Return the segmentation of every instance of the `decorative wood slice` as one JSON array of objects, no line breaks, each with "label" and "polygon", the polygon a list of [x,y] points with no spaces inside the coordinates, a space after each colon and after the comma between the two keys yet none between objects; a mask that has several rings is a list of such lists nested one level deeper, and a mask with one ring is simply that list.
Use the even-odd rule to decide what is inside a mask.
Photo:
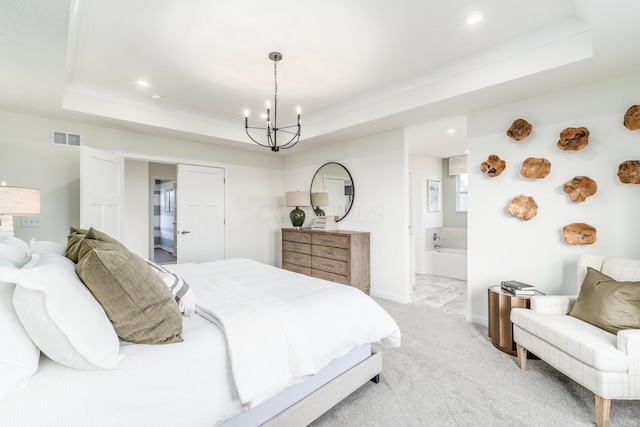
[{"label": "decorative wood slice", "polygon": [[634,105],[628,109],[624,116],[624,126],[630,130],[635,130],[640,129],[640,105]]},{"label": "decorative wood slice", "polygon": [[582,149],[588,145],[589,137],[589,130],[583,126],[579,128],[567,128],[563,130],[560,134],[560,138],[556,145],[562,150],[569,151],[576,151]]},{"label": "decorative wood slice", "polygon": [[519,195],[514,197],[508,208],[509,213],[513,216],[521,219],[526,221],[531,219],[537,215],[538,205],[532,197],[523,195]]},{"label": "decorative wood slice", "polygon": [[588,177],[584,176],[577,176],[570,180],[566,182],[563,186],[563,191],[568,194],[573,202],[584,202],[587,197],[591,196],[596,193],[597,189],[597,185],[595,181]]},{"label": "decorative wood slice", "polygon": [[503,172],[506,167],[506,162],[496,155],[490,155],[487,160],[481,164],[481,171],[490,177],[494,177],[498,176]]},{"label": "decorative wood slice", "polygon": [[568,243],[572,245],[580,245],[593,244],[596,240],[596,229],[592,226],[588,224],[584,223],[573,223],[565,226],[563,229],[564,240]]},{"label": "decorative wood slice", "polygon": [[544,158],[528,158],[523,161],[523,164],[521,170],[521,175],[527,178],[532,178],[539,179],[544,178],[550,173],[551,165],[550,161]]},{"label": "decorative wood slice", "polygon": [[618,171],[617,175],[622,183],[631,184],[640,184],[640,160],[626,160],[619,165]]},{"label": "decorative wood slice", "polygon": [[516,119],[509,128],[506,132],[509,137],[515,140],[519,141],[524,139],[529,136],[532,130],[532,125],[524,119]]}]

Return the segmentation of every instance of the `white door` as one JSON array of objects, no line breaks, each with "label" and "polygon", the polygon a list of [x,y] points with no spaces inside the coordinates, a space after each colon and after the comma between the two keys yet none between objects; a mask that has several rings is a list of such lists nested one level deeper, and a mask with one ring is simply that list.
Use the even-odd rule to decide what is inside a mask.
[{"label": "white door", "polygon": [[345,180],[325,177],[324,180],[324,191],[329,194],[329,206],[323,209],[327,216],[335,216],[340,217],[345,214],[345,208],[344,181]]},{"label": "white door", "polygon": [[224,169],[220,168],[178,164],[178,181],[176,195],[176,211],[177,249],[178,263],[192,262],[197,263],[224,259],[225,238],[224,197]]},{"label": "white door", "polygon": [[124,211],[124,158],[113,154],[81,145],[80,150],[80,227],[86,229],[93,227],[113,237],[122,242],[124,237],[123,215]]}]

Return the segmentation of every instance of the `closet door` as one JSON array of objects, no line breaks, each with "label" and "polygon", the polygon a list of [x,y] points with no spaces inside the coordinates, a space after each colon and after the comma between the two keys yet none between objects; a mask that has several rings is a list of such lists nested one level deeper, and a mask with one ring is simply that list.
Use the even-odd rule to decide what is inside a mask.
[{"label": "closet door", "polygon": [[122,242],[124,238],[123,216],[124,208],[124,158],[120,156],[81,145],[80,150],[80,227],[86,229],[93,227],[104,232]]},{"label": "closet door", "polygon": [[224,259],[225,237],[225,200],[224,187],[225,183],[224,172],[222,168],[178,164],[178,179],[176,195],[176,223],[177,237],[176,242],[178,263],[192,262],[197,263]]}]

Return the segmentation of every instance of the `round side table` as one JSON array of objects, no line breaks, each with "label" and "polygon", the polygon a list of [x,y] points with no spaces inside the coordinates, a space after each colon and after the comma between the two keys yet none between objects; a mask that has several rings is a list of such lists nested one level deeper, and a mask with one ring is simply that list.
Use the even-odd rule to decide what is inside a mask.
[{"label": "round side table", "polygon": [[510,312],[512,308],[530,308],[530,296],[515,296],[501,290],[500,285],[488,287],[488,335],[491,339],[493,345],[500,350],[511,355],[516,355],[516,346],[513,340],[513,325],[510,319]]}]

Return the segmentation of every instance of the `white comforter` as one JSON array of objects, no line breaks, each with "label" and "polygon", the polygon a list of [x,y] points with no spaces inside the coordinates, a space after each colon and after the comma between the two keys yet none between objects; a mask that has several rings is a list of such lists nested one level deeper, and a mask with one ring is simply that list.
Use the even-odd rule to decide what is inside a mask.
[{"label": "white comforter", "polygon": [[218,262],[172,265],[167,268],[183,277],[196,293],[197,313],[219,324],[226,335],[232,369],[237,390],[243,404],[252,407],[303,377],[317,372],[334,359],[343,356],[353,348],[371,342],[379,342],[388,347],[400,346],[400,332],[394,320],[370,298],[357,289],[290,272],[246,259],[232,259]]},{"label": "white comforter", "polygon": [[[210,427],[246,409],[240,400],[233,376],[225,337],[219,328],[199,315],[184,318],[183,334],[184,342],[164,345],[123,344],[120,349],[130,361],[129,366],[116,370],[86,371],[65,367],[42,356],[39,368],[23,391],[12,394],[0,401],[0,425],[10,427],[105,427],[109,426],[128,427]],[[196,265],[179,265],[170,267],[192,282],[197,297],[208,277],[223,277],[242,284],[249,292],[253,289],[260,293],[283,301],[295,307],[293,315],[301,317],[300,328],[305,338],[314,370],[320,369],[333,359],[344,355],[352,348],[367,342],[381,341],[385,346],[394,347],[400,344],[400,333],[396,324],[375,302],[360,291],[346,286],[333,284],[243,259],[235,259]],[[256,347],[250,350],[258,355],[264,348]]]}]

